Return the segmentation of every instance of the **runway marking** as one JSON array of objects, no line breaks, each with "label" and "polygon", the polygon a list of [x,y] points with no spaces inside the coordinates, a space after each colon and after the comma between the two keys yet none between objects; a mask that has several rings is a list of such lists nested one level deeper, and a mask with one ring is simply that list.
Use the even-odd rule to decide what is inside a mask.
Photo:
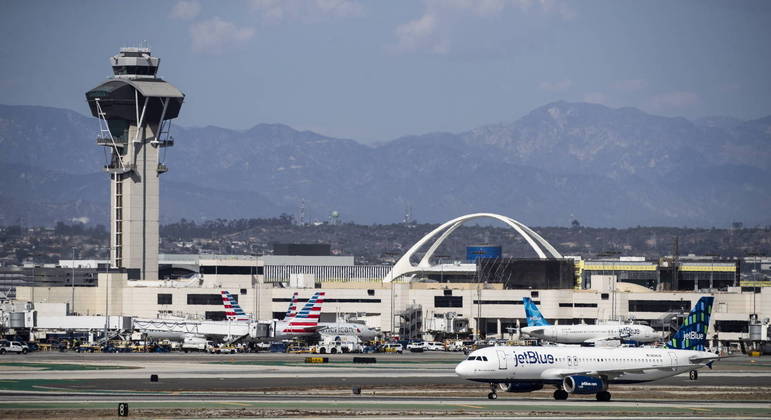
[{"label": "runway marking", "polygon": [[235,402],[227,401],[223,401],[219,403],[230,405],[245,406],[251,406],[251,404],[245,403]]},{"label": "runway marking", "polygon": [[480,406],[471,405],[463,404],[454,404],[457,406],[461,407],[465,407],[479,409],[485,408],[486,407]]}]

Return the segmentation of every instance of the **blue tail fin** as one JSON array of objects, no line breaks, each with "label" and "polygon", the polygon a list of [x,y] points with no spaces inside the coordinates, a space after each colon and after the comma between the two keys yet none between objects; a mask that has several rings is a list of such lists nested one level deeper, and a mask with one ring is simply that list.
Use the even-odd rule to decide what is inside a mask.
[{"label": "blue tail fin", "polygon": [[537,307],[533,301],[529,297],[524,297],[523,300],[525,308],[526,318],[528,326],[547,326],[552,325],[546,321]]},{"label": "blue tail fin", "polygon": [[707,343],[707,334],[710,323],[710,318],[714,297],[702,297],[692,309],[689,315],[683,322],[683,324],[666,345],[667,348],[704,351]]}]

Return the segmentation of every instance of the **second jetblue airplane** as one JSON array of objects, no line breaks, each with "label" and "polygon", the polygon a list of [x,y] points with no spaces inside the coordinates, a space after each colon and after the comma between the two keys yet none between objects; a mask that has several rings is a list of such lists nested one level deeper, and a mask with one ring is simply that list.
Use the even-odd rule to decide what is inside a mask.
[{"label": "second jetblue airplane", "polygon": [[598,401],[609,401],[611,397],[608,388],[609,384],[622,383],[635,383],[653,381],[691,371],[692,379],[696,377],[695,370],[712,364],[719,356],[705,350],[710,315],[714,297],[701,297],[678,331],[663,348],[644,347],[640,348],[621,347],[609,348],[504,346],[488,347],[474,351],[463,361],[458,364],[455,370],[457,375],[468,380],[490,383],[491,389],[488,398],[497,399],[496,388],[510,392],[529,392],[541,389],[546,385],[554,385],[557,389],[553,395],[556,400],[566,400],[569,394],[595,394]]},{"label": "second jetblue airplane", "polygon": [[654,341],[660,337],[650,326],[641,325],[552,325],[546,321],[533,301],[527,297],[523,297],[528,327],[522,327],[520,332],[531,337],[556,343],[573,344],[594,344],[600,341],[617,340],[645,343]]}]

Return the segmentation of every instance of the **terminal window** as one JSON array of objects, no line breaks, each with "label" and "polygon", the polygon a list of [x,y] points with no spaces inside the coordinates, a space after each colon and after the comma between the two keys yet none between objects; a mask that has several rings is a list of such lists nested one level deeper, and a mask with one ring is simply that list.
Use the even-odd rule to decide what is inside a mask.
[{"label": "terminal window", "polygon": [[720,332],[727,332],[748,333],[749,329],[749,325],[748,321],[744,320],[715,320],[715,331]]},{"label": "terminal window", "polygon": [[160,294],[160,292],[157,296],[157,304],[160,305],[167,305],[172,304],[172,294]]},{"label": "terminal window", "polygon": [[690,311],[691,307],[691,302],[686,300],[630,300],[628,303],[629,312],[682,312],[684,313]]},{"label": "terminal window", "polygon": [[[219,294],[187,294],[187,305],[222,305],[222,296]],[[236,302],[238,302],[238,295],[232,295]]]},{"label": "terminal window", "polygon": [[594,303],[574,303],[569,302],[565,303],[559,303],[559,307],[565,307],[584,308],[594,308],[598,307],[598,304]]},{"label": "terminal window", "polygon": [[438,308],[441,307],[463,307],[463,296],[434,296],[435,301],[434,306]]}]

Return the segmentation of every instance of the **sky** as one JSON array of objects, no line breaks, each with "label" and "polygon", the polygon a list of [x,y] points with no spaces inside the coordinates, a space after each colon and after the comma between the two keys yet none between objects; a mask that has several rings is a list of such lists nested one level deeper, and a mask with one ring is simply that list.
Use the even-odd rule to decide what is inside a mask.
[{"label": "sky", "polygon": [[633,106],[653,114],[694,118],[720,115],[752,120],[771,113],[771,1],[704,1],[422,0],[367,1],[363,0],[125,1],[5,1],[0,3],[0,103],[53,106],[89,114],[83,94],[111,75],[108,59],[121,48],[147,42],[161,62],[159,74],[187,95],[178,123],[187,127],[212,125],[243,130],[260,123],[281,123],[331,136],[371,143],[388,141],[403,136],[437,131],[462,132],[485,124],[511,122],[539,106],[558,100],[592,102],[614,107]]}]

